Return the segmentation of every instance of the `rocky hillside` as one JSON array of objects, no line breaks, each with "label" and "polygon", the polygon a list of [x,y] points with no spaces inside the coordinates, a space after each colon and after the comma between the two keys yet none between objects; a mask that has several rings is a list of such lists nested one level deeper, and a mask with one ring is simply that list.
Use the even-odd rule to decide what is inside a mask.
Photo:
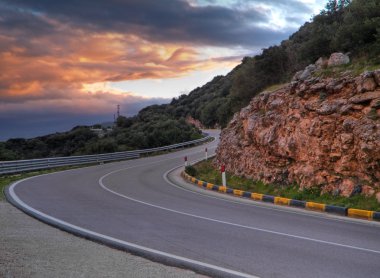
[{"label": "rocky hillside", "polygon": [[195,89],[187,95],[183,95],[164,107],[175,117],[190,117],[197,120],[205,127],[225,127],[232,118],[233,114],[247,105],[254,96],[272,85],[289,82],[294,73],[317,60],[320,56],[327,56],[334,52],[349,52],[353,65],[361,64],[363,66],[380,65],[380,0],[328,0],[325,8],[309,22],[307,22],[286,40],[277,45],[264,49],[262,53],[253,57],[245,57],[238,66],[225,76],[218,76],[203,86]]},{"label": "rocky hillside", "polygon": [[347,196],[361,192],[367,195],[371,195],[380,190],[380,70],[366,72],[354,78],[348,71],[339,77],[318,77],[316,71],[330,61],[320,59],[316,65],[310,65],[303,71],[296,74],[292,82],[282,88],[271,93],[264,92],[253,98],[249,105],[236,114],[221,135],[221,142],[217,150],[217,164],[226,164],[226,169],[236,174],[271,183],[286,184],[296,183],[303,187],[321,186],[323,192]]}]

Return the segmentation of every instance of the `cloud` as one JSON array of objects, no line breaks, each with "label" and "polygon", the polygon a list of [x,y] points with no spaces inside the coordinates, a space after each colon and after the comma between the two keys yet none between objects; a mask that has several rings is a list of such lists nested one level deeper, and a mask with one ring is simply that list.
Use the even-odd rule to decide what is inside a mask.
[{"label": "cloud", "polygon": [[158,1],[144,0],[131,0],[127,1],[111,0],[106,1],[100,0],[85,0],[77,1],[73,0],[59,1],[37,0],[2,0],[10,7],[21,7],[26,11],[51,17],[74,28],[80,28],[97,32],[112,32],[125,33],[137,35],[149,41],[221,46],[232,46],[241,45],[251,47],[262,47],[278,42],[278,38],[286,36],[292,30],[286,29],[274,29],[266,24],[271,20],[271,9],[281,9],[288,13],[310,13],[311,9],[304,3],[296,0],[286,1],[232,1],[230,5],[224,6],[219,4],[209,5],[191,5],[191,2],[176,0],[162,0]]},{"label": "cloud", "polygon": [[1,62],[0,67],[0,101],[26,101],[34,99],[71,99],[83,91],[84,84],[111,81],[133,80],[151,78],[168,78],[182,76],[194,70],[206,69],[217,65],[221,66],[221,61],[225,64],[236,62],[239,57],[233,59],[228,57],[218,60],[198,57],[197,49],[169,44],[157,44],[146,41],[136,36],[105,33],[85,33],[81,30],[72,30],[60,26],[61,32],[48,35],[42,35],[30,38],[27,43],[20,42],[19,37],[28,37],[28,30],[17,30],[18,37],[11,36],[15,30],[0,27],[0,43],[3,47],[0,53]]},{"label": "cloud", "polygon": [[[26,117],[36,125],[45,116],[50,119],[67,117],[67,124],[76,124],[71,120],[76,119],[80,122],[79,115],[86,119],[95,119],[108,118],[116,104],[122,104],[130,115],[137,112],[139,108],[154,103],[161,103],[168,100],[157,98],[149,99],[137,96],[132,92],[116,90],[108,84],[119,81],[155,79],[160,80],[187,76],[192,73],[219,68],[232,68],[247,53],[257,53],[261,48],[278,42],[292,31],[291,23],[300,20],[302,14],[309,12],[308,6],[296,0],[263,1],[256,0],[248,1],[236,0],[226,1],[226,6],[217,1],[191,0],[130,0],[126,1],[112,0],[51,1],[47,0],[0,0],[0,112],[2,135],[13,129],[6,127],[5,118],[14,126],[20,126]],[[273,11],[279,11],[283,21],[290,24],[273,23]],[[33,114],[40,120],[33,121]],[[177,88],[179,92],[184,88]]]}]

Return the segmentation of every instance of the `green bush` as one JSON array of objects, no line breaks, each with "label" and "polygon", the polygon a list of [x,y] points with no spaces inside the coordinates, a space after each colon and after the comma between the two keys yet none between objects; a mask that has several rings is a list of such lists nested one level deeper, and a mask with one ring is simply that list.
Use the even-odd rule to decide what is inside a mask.
[{"label": "green bush", "polygon": [[197,170],[191,165],[185,167],[185,172],[189,175],[193,177],[195,177],[197,174]]}]

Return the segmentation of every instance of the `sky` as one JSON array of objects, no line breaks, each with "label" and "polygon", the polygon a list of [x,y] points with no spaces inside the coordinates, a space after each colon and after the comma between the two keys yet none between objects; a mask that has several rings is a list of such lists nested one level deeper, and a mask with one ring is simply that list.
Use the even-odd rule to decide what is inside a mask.
[{"label": "sky", "polygon": [[260,53],[261,49],[280,43],[323,8],[326,1],[314,0],[124,0],[68,0],[62,1],[40,0],[0,0],[0,141],[17,137],[27,138],[70,129],[77,125],[87,125],[112,121],[118,104],[122,115],[131,116],[147,105],[166,103],[172,99],[208,82],[216,75],[223,75],[239,64],[242,58]]}]

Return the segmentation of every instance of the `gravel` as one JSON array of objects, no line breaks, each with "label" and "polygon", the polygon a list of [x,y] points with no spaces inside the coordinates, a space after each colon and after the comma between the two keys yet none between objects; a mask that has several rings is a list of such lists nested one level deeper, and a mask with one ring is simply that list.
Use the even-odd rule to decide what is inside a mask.
[{"label": "gravel", "polygon": [[0,200],[0,277],[8,278],[39,277],[142,277],[199,277],[204,277],[191,271],[167,266],[157,263],[77,237],[42,223],[25,214],[6,202]]}]

